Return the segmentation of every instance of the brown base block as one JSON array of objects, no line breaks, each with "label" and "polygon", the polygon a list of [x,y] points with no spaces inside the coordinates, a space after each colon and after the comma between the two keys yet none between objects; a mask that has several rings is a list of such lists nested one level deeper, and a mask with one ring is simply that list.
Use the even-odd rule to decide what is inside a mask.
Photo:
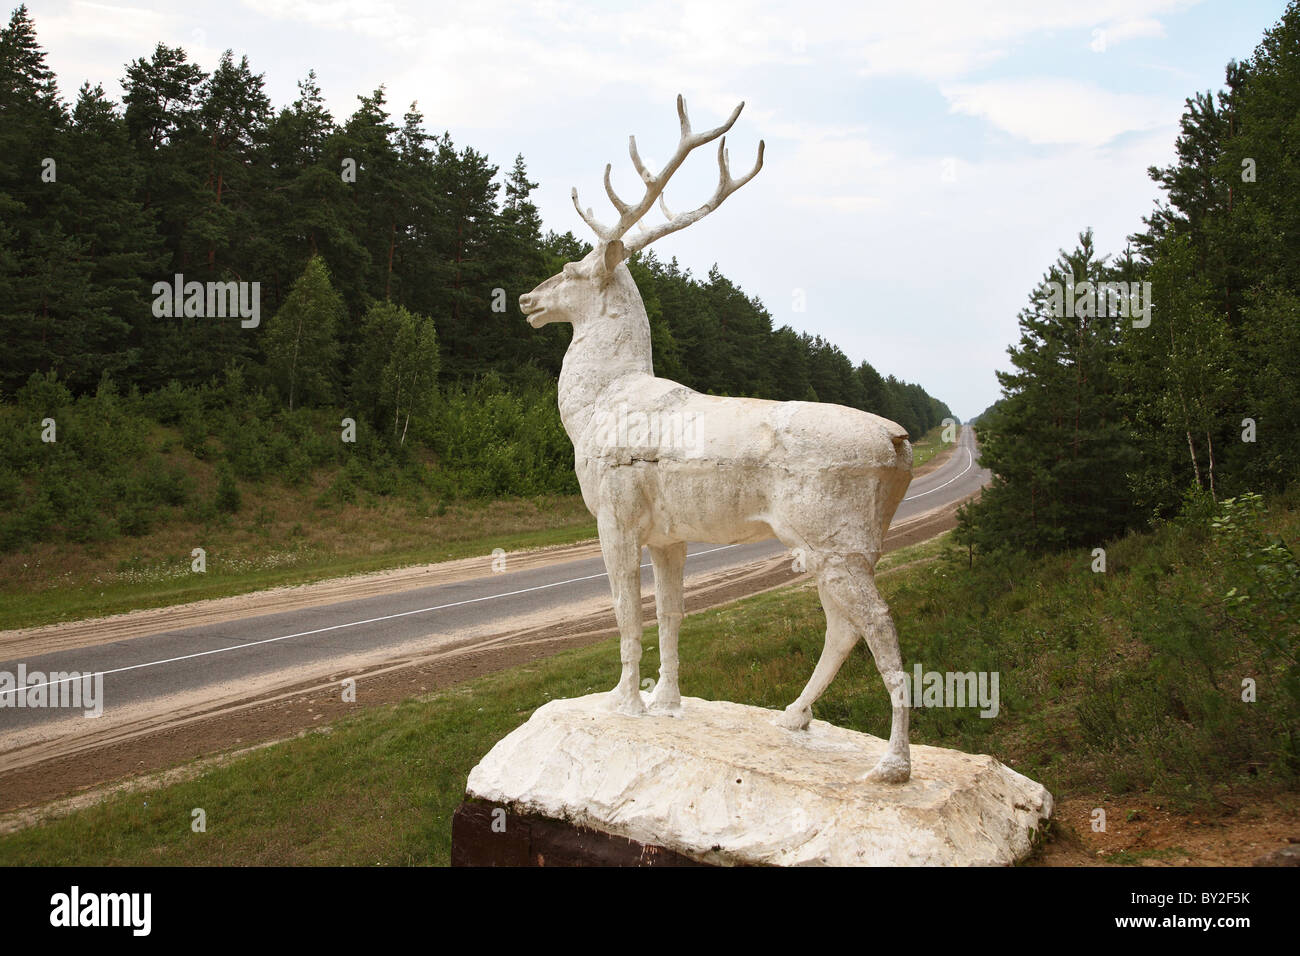
[{"label": "brown base block", "polygon": [[649,845],[564,821],[538,816],[517,814],[498,804],[466,798],[453,814],[451,866],[708,866],[661,846]]}]

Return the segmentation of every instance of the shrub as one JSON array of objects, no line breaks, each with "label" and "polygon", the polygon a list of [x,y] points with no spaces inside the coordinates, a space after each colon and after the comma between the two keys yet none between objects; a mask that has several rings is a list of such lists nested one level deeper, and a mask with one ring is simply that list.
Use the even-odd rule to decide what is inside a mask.
[{"label": "shrub", "polygon": [[147,501],[168,505],[182,505],[187,500],[191,482],[183,468],[175,465],[167,466],[159,456],[153,456],[142,477],[142,493]]},{"label": "shrub", "polygon": [[131,500],[118,515],[117,525],[121,534],[130,537],[138,537],[147,534],[153,524],[153,511],[150,506],[140,500]]},{"label": "shrub", "polygon": [[20,500],[23,490],[22,482],[18,474],[6,467],[0,466],[0,507],[9,510],[15,508]]},{"label": "shrub", "polygon": [[105,540],[113,536],[113,529],[99,507],[87,498],[83,498],[73,504],[66,514],[64,524],[64,536],[70,541],[77,543]]},{"label": "shrub", "polygon": [[147,412],[159,423],[171,425],[181,422],[188,417],[198,416],[201,412],[202,400],[200,393],[173,380],[163,387],[151,393],[144,398],[143,405]]},{"label": "shrub", "polygon": [[221,512],[232,514],[239,511],[242,503],[242,497],[233,473],[227,465],[223,464],[218,471],[218,482],[214,502],[216,509]]},{"label": "shrub", "polygon": [[201,460],[206,459],[210,453],[207,444],[209,430],[204,413],[195,411],[185,413],[180,422],[181,438],[183,447],[197,458]]},{"label": "shrub", "polygon": [[58,379],[57,373],[52,371],[47,373],[34,372],[23,387],[16,392],[17,405],[24,410],[39,417],[52,416],[72,404],[72,394]]}]

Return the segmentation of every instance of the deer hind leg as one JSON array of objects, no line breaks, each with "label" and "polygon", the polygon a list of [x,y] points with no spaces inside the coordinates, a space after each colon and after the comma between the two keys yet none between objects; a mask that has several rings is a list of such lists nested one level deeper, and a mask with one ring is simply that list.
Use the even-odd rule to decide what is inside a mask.
[{"label": "deer hind leg", "polygon": [[678,636],[684,612],[683,579],[687,545],[683,542],[663,547],[652,547],[650,551],[654,570],[657,621],[659,630],[660,664],[659,679],[651,694],[650,709],[657,712],[675,713],[680,711],[681,704],[678,677]]},{"label": "deer hind leg", "polygon": [[818,573],[818,591],[827,622],[824,647],[810,679],[800,696],[776,719],[778,725],[791,730],[805,730],[812,720],[812,705],[825,691],[856,644],[858,635],[850,619],[833,599],[827,588],[827,576],[824,570]]},{"label": "deer hind leg", "polygon": [[898,634],[888,608],[876,589],[873,570],[868,569],[860,574],[859,586],[868,599],[863,607],[864,625],[864,636],[890,697],[892,706],[891,732],[886,752],[871,771],[864,776],[864,780],[892,783],[906,782],[910,776],[909,711]]},{"label": "deer hind leg", "polygon": [[826,646],[808,685],[800,696],[783,714],[779,723],[799,730],[811,720],[811,706],[824,691],[839,669],[860,634],[865,638],[891,700],[892,715],[890,737],[885,754],[864,779],[892,783],[906,782],[910,777],[909,718],[898,635],[887,606],[877,591],[874,579],[874,562],[866,555],[827,556],[818,572],[818,589],[828,620]]},{"label": "deer hind leg", "polygon": [[634,530],[623,527],[611,517],[598,517],[597,523],[602,552],[609,577],[620,638],[621,677],[616,687],[610,692],[608,702],[611,709],[628,714],[637,715],[646,712],[639,688],[639,666],[642,650],[641,644],[642,632],[640,559],[640,543]]}]

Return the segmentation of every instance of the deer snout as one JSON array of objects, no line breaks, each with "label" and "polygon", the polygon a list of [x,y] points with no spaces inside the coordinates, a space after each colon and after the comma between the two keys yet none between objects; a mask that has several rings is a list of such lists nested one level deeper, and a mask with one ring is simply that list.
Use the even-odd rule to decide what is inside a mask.
[{"label": "deer snout", "polygon": [[520,308],[527,322],[534,328],[539,328],[550,320],[544,316],[546,310],[541,297],[536,289],[531,292],[521,295],[519,299]]}]

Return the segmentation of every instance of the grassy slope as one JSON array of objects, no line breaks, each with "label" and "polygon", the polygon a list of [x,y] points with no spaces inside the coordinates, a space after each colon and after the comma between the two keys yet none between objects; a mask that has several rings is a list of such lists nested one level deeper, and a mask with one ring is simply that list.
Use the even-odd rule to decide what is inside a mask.
[{"label": "grassy slope", "polygon": [[[933,457],[949,446],[942,441],[943,426],[939,425],[932,429],[913,443],[913,469],[918,468],[930,461]],[[958,426],[956,436],[960,435],[960,426]]]},{"label": "grassy slope", "polygon": [[[64,411],[59,445],[42,446],[50,455],[0,460],[0,532],[36,515],[35,498],[49,496],[46,524],[6,540],[15,550],[0,553],[0,629],[31,626],[221,596],[375,570],[575,541],[595,537],[595,524],[577,493],[500,500],[472,497],[455,470],[446,470],[427,449],[414,449],[400,465],[364,442],[350,453],[339,452],[337,417],[323,411],[294,423],[234,420],[235,411],[202,413],[197,436],[183,424],[162,425],[131,401],[119,398],[84,400]],[[223,511],[218,478],[231,452],[253,478],[236,479],[240,502],[235,512]],[[481,438],[521,472],[537,464],[512,458],[514,447],[487,433]],[[18,439],[4,424],[26,413],[0,405],[0,432],[6,441]],[[206,550],[206,573],[191,572],[191,553],[196,547]],[[548,487],[520,479],[517,487]]]},{"label": "grassy slope", "polygon": [[[154,507],[149,531],[141,536],[118,536],[82,543],[40,543],[0,557],[0,629],[31,626],[218,597],[396,567],[488,554],[499,547],[509,551],[595,538],[595,523],[578,495],[450,504],[400,495],[380,496],[357,489],[346,500],[332,491],[344,469],[334,466],[317,469],[308,481],[296,486],[272,477],[259,482],[239,482],[242,506],[232,515],[201,508],[216,492],[216,468],[179,448],[171,429],[156,427],[150,441],[166,452],[163,460],[184,470],[193,490],[186,505]],[[191,551],[197,547],[205,548],[207,569],[202,575],[191,571]]]},{"label": "grassy slope", "polygon": [[[347,501],[332,492],[343,468],[317,468],[309,481],[294,486],[272,477],[259,482],[239,482],[242,505],[232,516],[197,507],[215,495],[216,469],[212,461],[200,460],[179,446],[176,429],[154,425],[148,441],[167,464],[184,470],[193,490],[186,505],[153,507],[147,533],[80,543],[41,543],[0,557],[0,631],[246,593],[262,589],[417,564],[489,554],[497,547],[510,551],[595,538],[595,524],[579,495],[450,504],[395,495],[380,496],[357,490]],[[919,467],[943,449],[940,428],[935,428],[914,444],[914,467]],[[198,546],[206,551],[207,571],[201,575],[191,571],[191,552]]]},{"label": "grassy slope", "polygon": [[[1226,792],[1261,792],[1294,786],[1295,764],[1287,765],[1275,712],[1264,702],[1278,699],[1276,669],[1250,658],[1252,645],[1227,634],[1211,657],[1224,663],[1217,690],[1196,675],[1204,668],[1193,648],[1162,639],[1152,630],[1169,626],[1162,616],[1190,606],[1204,630],[1214,623],[1214,596],[1237,574],[1225,544],[1196,531],[1170,528],[1110,544],[1108,574],[1091,573],[1089,551],[966,571],[965,557],[930,543],[889,556],[880,584],[899,624],[907,667],[919,662],[927,669],[999,670],[1002,713],[995,719],[980,719],[974,710],[917,709],[913,714],[913,741],[993,754],[1063,796],[1151,792],[1186,807],[1207,806]],[[450,821],[470,768],[496,741],[549,699],[605,690],[616,682],[617,650],[613,640],[342,721],[330,728],[234,759],[193,779],[144,794],[126,794],[58,820],[0,839],[0,863],[207,864],[447,864]],[[778,708],[795,698],[820,652],[823,622],[814,590],[796,587],[687,618],[682,635],[683,693]],[[864,648],[859,648],[816,709],[818,718],[881,735],[888,730],[887,698]],[[1269,518],[1271,530],[1293,544],[1300,529],[1300,509],[1294,499]],[[1239,703],[1234,675],[1248,671],[1259,678],[1260,704]],[[191,810],[207,812],[207,833],[190,832]],[[655,630],[647,631],[647,672],[653,672]]]},{"label": "grassy slope", "polygon": [[[310,531],[286,532],[280,522],[262,527],[242,517],[192,533],[172,527],[146,540],[118,539],[109,549],[84,551],[53,544],[7,557],[0,580],[0,629],[26,627],[182,603],[393,568],[489,554],[497,547],[509,552],[596,538],[596,524],[579,496],[556,497],[448,505],[443,514],[422,514],[398,501],[340,506],[325,516],[314,514]],[[208,570],[201,575],[191,571],[191,548],[204,546]],[[311,503],[286,496],[282,514],[307,513]]]}]

